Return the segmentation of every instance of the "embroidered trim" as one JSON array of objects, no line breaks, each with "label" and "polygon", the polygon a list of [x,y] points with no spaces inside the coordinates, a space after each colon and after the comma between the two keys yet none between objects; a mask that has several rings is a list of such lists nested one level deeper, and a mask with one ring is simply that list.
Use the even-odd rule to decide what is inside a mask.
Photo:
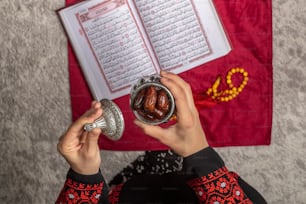
[{"label": "embroidered trim", "polygon": [[228,171],[226,167],[223,167],[205,176],[189,181],[188,184],[194,191],[198,197],[201,203],[227,204],[234,203],[250,204],[253,202],[248,199],[241,188],[238,183],[238,175],[234,173]]},{"label": "embroidered trim", "polygon": [[98,184],[87,184],[79,183],[70,179],[67,179],[58,199],[57,198],[56,204],[61,204],[65,203],[66,204],[87,203],[97,204],[102,194],[102,190],[104,186],[104,183],[102,182]]},{"label": "embroidered trim", "polygon": [[115,204],[119,202],[119,196],[121,191],[124,184],[125,183],[120,183],[122,184],[117,185],[109,191],[109,201],[111,204]]}]

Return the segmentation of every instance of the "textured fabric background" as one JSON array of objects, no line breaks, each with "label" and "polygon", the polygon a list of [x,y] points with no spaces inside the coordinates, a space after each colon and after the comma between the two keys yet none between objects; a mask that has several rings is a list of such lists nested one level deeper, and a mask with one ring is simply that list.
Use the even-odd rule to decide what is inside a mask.
[{"label": "textured fabric background", "polygon": [[[0,0],[0,128],[1,132],[0,143],[0,203],[32,203],[36,204],[53,203],[62,187],[68,167],[65,161],[59,155],[56,150],[56,144],[59,137],[70,123],[71,119],[68,79],[66,37],[54,11],[64,6],[64,0],[43,1],[39,0]],[[305,203],[306,197],[306,129],[306,5],[306,0],[273,0],[274,61],[274,112],[272,138],[272,146],[218,148],[217,150],[223,157],[230,169],[236,171],[263,194],[269,203],[281,204],[291,203],[300,204]],[[141,152],[118,152],[102,151],[103,163],[102,170],[108,180],[123,167],[137,156]]]}]

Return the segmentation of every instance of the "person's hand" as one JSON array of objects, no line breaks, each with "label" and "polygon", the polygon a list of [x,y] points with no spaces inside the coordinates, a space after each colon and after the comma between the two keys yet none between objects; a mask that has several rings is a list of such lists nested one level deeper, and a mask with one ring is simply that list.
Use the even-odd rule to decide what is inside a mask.
[{"label": "person's hand", "polygon": [[144,133],[157,139],[162,143],[168,146],[177,153],[182,156],[186,157],[208,146],[206,138],[200,122],[199,115],[194,103],[192,92],[189,84],[177,75],[172,73],[161,71],[161,81],[172,93],[174,97],[177,111],[177,123],[167,128],[163,128],[159,126],[154,126],[143,123],[137,120],[134,121],[136,125],[143,129]]},{"label": "person's hand", "polygon": [[67,161],[72,169],[76,172],[80,174],[87,175],[92,175],[98,173],[100,168],[101,160],[100,152],[99,148],[98,143],[99,136],[101,132],[101,128],[96,128],[89,132],[83,131],[83,126],[87,123],[91,123],[95,120],[102,115],[101,103],[94,101],[91,106],[91,109],[89,110],[76,121],[71,125],[64,135],[60,137],[57,147],[59,152]]}]

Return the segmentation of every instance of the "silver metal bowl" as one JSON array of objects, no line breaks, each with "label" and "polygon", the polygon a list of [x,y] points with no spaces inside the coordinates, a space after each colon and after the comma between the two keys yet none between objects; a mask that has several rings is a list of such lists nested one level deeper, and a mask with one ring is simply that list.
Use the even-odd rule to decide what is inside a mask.
[{"label": "silver metal bowl", "polygon": [[[152,76],[147,76],[142,78],[138,80],[136,84],[132,87],[130,95],[130,106],[133,111],[133,112],[137,119],[147,124],[154,125],[158,125],[167,122],[173,116],[175,109],[175,103],[174,98],[172,94],[169,89],[160,82],[160,76],[158,75],[150,75]],[[164,89],[168,96],[170,109],[163,119],[157,120],[157,119],[153,121],[147,119],[143,117],[135,110],[133,108],[134,101],[136,97],[141,90],[151,86],[154,86],[159,88],[160,89]]]}]

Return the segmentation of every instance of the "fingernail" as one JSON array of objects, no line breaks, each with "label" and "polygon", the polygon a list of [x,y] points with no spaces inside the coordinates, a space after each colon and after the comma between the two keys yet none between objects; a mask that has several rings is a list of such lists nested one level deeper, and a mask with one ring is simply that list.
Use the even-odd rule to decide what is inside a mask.
[{"label": "fingernail", "polygon": [[133,121],[135,125],[140,126],[141,124],[141,122],[137,120],[135,120]]},{"label": "fingernail", "polygon": [[161,70],[160,74],[162,75],[166,75],[168,73],[165,71]]},{"label": "fingernail", "polygon": [[168,80],[167,78],[161,77],[160,81],[161,79],[161,82],[164,82]]},{"label": "fingernail", "polygon": [[101,107],[101,103],[97,101],[95,101],[94,105],[93,103],[93,108],[96,109],[100,108]]}]

